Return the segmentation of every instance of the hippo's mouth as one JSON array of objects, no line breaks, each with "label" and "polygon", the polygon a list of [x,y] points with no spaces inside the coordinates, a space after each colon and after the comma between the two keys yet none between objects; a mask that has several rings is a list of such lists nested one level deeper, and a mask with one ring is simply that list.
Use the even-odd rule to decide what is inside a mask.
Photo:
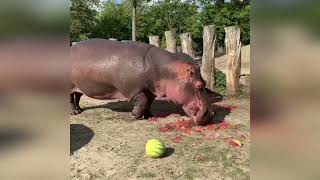
[{"label": "hippo's mouth", "polygon": [[209,112],[212,112],[208,109],[205,109],[207,110],[203,113],[202,117],[198,117],[196,116],[194,120],[194,123],[197,125],[203,126],[207,124],[208,124],[212,117],[212,114]]}]

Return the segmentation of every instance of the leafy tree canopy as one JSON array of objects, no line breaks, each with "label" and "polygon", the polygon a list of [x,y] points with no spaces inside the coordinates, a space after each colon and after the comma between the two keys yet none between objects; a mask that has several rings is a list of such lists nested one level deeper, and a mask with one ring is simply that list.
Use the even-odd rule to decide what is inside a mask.
[{"label": "leafy tree canopy", "polygon": [[90,36],[96,21],[97,10],[96,10],[99,4],[99,0],[71,0],[70,3],[70,42],[74,42],[86,39]]},{"label": "leafy tree canopy", "polygon": [[[156,1],[140,0],[135,0],[137,3],[137,40],[147,42],[150,35],[159,35],[163,43],[164,39],[164,33],[166,30],[175,29],[177,34],[190,31],[195,42],[194,46],[200,52],[202,48],[202,40],[203,26],[212,24],[216,25],[217,37],[217,41],[219,45],[223,45],[225,33],[224,28],[228,26],[232,26],[236,25],[240,27],[241,31],[241,40],[242,44],[250,44],[250,0],[231,0],[227,1],[221,0],[160,0]],[[131,24],[132,0],[124,0],[118,5],[115,0],[108,0],[103,2],[101,12],[97,13],[92,6],[97,4],[97,0],[72,0],[71,3],[77,2],[71,8],[71,40],[81,40],[81,34],[86,37],[115,38],[119,40],[127,40],[131,39]],[[179,36],[177,38],[179,44]]]},{"label": "leafy tree canopy", "polygon": [[105,2],[104,2],[102,6],[102,10],[97,17],[97,23],[93,31],[93,37],[106,38],[115,38],[119,40],[126,40],[131,39],[131,5],[129,1],[124,1],[120,4],[117,4],[115,0],[109,0]]}]

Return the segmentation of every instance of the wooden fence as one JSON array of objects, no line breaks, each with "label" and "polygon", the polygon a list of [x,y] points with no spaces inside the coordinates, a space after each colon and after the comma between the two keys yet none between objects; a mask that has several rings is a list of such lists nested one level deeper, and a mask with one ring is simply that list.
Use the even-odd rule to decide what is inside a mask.
[{"label": "wooden fence", "polygon": [[[226,62],[226,85],[227,87],[226,94],[231,96],[239,94],[239,82],[241,66],[241,51],[240,32],[240,28],[235,26],[230,27],[226,27],[225,30],[226,35],[225,38]],[[205,87],[211,90],[215,90],[215,58],[216,36],[216,29],[214,25],[203,26],[203,51],[202,60],[201,75],[207,83]],[[194,51],[192,47],[192,40],[191,33],[187,32],[180,35],[181,45],[182,52],[189,55],[195,59]],[[175,30],[165,31],[166,45],[166,50],[176,54],[177,51]],[[160,43],[159,36],[149,36],[149,43],[158,47]]]}]

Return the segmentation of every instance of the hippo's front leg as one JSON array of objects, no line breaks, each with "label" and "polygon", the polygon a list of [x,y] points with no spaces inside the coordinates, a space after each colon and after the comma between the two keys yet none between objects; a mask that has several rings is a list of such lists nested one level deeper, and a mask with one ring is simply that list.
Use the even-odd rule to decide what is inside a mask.
[{"label": "hippo's front leg", "polygon": [[144,118],[147,118],[151,116],[151,113],[149,111],[151,104],[154,98],[155,97],[148,97],[144,92],[140,93],[133,98],[131,102],[133,103],[134,107],[132,111],[132,115],[137,119],[142,119],[144,115]]}]

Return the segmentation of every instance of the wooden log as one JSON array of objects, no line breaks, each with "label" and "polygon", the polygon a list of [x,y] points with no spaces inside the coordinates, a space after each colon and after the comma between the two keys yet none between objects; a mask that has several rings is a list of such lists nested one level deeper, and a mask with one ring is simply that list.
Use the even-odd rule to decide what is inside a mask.
[{"label": "wooden log", "polygon": [[177,49],[176,46],[175,31],[173,30],[169,31],[165,31],[166,43],[166,50],[173,53],[176,53]]},{"label": "wooden log", "polygon": [[192,40],[191,33],[184,33],[180,35],[182,50],[182,52],[189,55],[193,58],[194,58],[194,53],[192,45]]},{"label": "wooden log", "polygon": [[226,94],[230,96],[234,96],[238,94],[239,92],[239,82],[241,66],[241,51],[240,32],[240,28],[235,26],[231,26],[233,27],[226,27],[225,30],[226,34],[225,38],[226,54],[226,81],[227,89]]},{"label": "wooden log", "polygon": [[160,41],[159,36],[149,36],[149,44],[156,46],[156,47],[160,47]]},{"label": "wooden log", "polygon": [[214,25],[207,25],[209,26],[204,26],[203,31],[203,48],[202,65],[201,72],[202,76],[206,82],[206,88],[207,88],[213,91],[215,87],[215,78],[214,80],[215,74],[215,59],[214,61],[215,51],[216,33],[216,29]]}]

